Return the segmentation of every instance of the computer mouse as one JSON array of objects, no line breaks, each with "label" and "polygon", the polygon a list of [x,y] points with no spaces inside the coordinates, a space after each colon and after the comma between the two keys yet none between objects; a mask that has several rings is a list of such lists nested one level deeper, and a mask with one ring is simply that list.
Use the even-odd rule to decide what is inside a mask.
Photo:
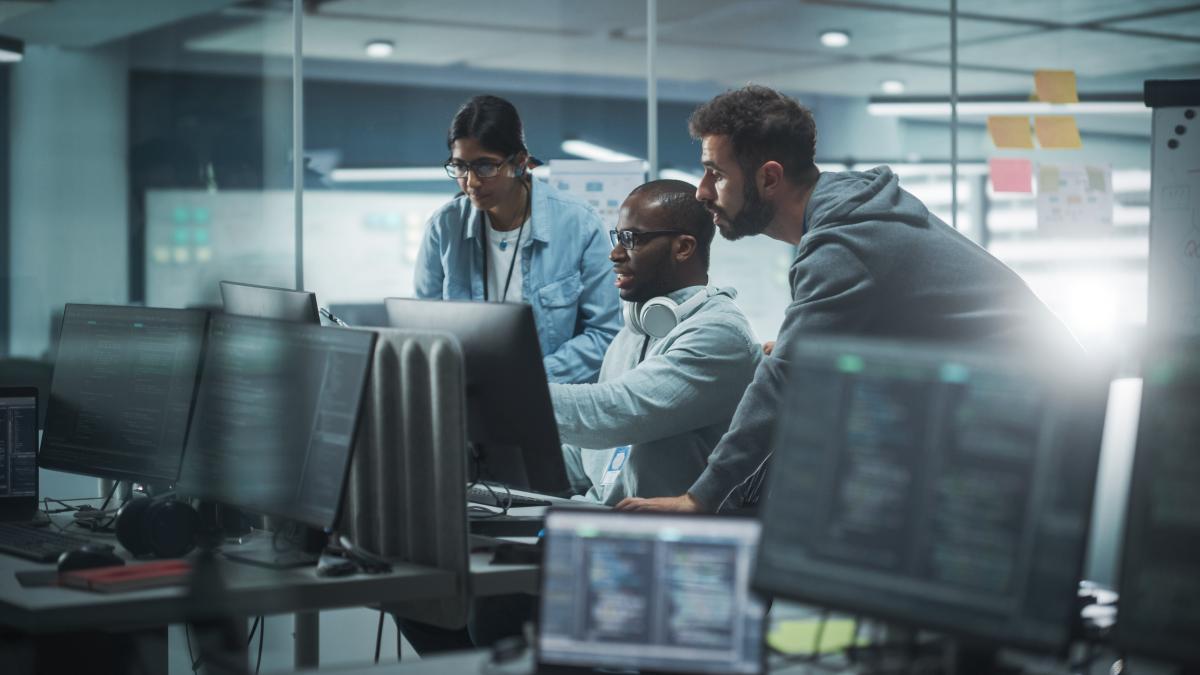
[{"label": "computer mouse", "polygon": [[125,561],[113,551],[109,546],[88,544],[79,548],[65,552],[59,556],[57,570],[61,572],[111,566],[125,565]]}]

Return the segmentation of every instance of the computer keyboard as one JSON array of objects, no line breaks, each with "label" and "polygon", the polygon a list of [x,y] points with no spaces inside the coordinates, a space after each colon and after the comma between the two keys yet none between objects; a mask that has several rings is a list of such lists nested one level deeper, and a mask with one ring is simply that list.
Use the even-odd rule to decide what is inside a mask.
[{"label": "computer keyboard", "polygon": [[87,539],[41,528],[37,528],[27,525],[9,523],[0,525],[0,553],[7,554],[38,562],[56,562],[63,552],[73,550],[91,542]]},{"label": "computer keyboard", "polygon": [[502,486],[489,486],[479,483],[467,487],[467,501],[479,504],[502,507],[506,501],[509,507],[527,507],[550,506],[551,502],[547,500],[511,493]]}]

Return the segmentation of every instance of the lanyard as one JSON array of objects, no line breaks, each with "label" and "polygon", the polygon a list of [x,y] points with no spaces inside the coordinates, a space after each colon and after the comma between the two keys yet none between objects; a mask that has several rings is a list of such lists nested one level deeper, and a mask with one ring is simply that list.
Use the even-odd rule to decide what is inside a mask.
[{"label": "lanyard", "polygon": [[644,360],[651,337],[650,335],[646,335],[643,341],[643,343],[638,361],[638,366]]}]

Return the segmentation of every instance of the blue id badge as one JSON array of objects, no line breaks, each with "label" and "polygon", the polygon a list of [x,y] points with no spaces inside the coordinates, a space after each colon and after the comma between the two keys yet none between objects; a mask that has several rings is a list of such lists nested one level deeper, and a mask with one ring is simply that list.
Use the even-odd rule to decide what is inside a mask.
[{"label": "blue id badge", "polygon": [[614,485],[628,457],[630,450],[630,446],[621,446],[614,449],[609,462],[602,479],[601,486],[606,487]]}]

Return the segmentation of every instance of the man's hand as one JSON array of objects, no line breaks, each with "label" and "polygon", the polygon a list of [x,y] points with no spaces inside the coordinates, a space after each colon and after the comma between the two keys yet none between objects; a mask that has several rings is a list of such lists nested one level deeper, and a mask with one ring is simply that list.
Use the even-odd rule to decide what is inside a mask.
[{"label": "man's hand", "polygon": [[699,513],[704,511],[701,505],[689,494],[685,493],[684,495],[673,497],[645,498],[636,498],[632,497],[626,498],[617,504],[616,509],[630,511],[651,511]]},{"label": "man's hand", "polygon": [[772,354],[776,341],[768,341],[763,344],[763,351],[765,355],[769,356]]}]

